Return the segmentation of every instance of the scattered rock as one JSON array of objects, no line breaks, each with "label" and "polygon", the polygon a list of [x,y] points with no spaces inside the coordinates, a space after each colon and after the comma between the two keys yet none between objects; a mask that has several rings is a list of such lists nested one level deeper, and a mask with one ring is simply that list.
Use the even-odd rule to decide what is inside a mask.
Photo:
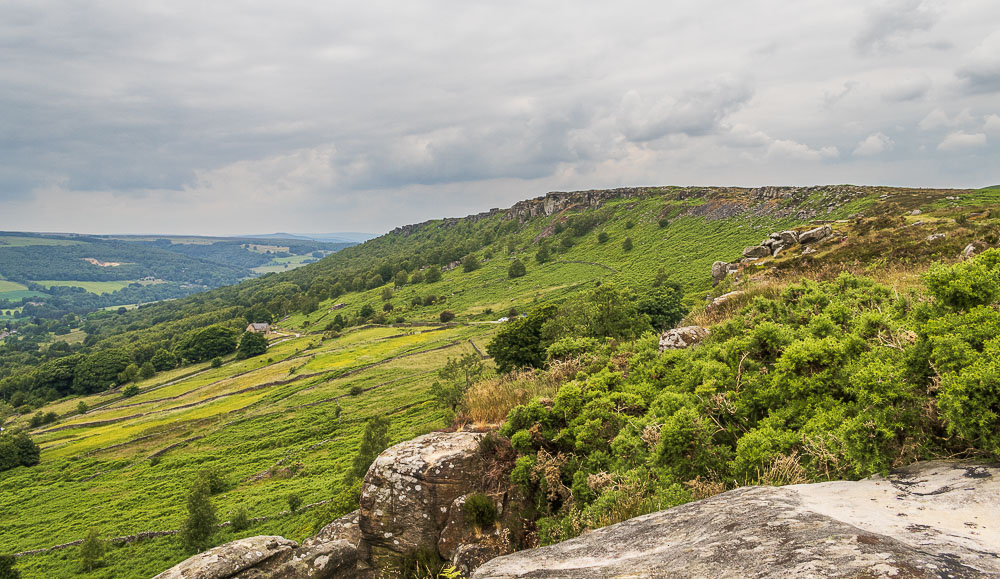
[{"label": "scattered rock", "polygon": [[817,250],[811,247],[807,246],[803,249],[801,255],[804,255],[802,256],[809,255],[815,253],[817,253]]},{"label": "scattered rock", "polygon": [[389,448],[378,456],[366,475],[361,494],[359,523],[363,540],[371,549],[370,559],[373,567],[378,568],[393,564],[400,556],[422,550],[436,550],[441,532],[447,524],[449,509],[456,498],[478,488],[481,480],[477,455],[481,434],[468,432],[427,434]]},{"label": "scattered rock", "polygon": [[759,245],[757,246],[751,246],[744,249],[742,253],[744,257],[749,258],[756,258],[767,257],[771,255],[771,251],[768,246]]},{"label": "scattered rock", "polygon": [[157,575],[154,579],[227,579],[266,563],[282,563],[290,557],[294,549],[298,547],[298,543],[279,536],[256,536],[230,542],[196,555]]},{"label": "scattered rock", "polygon": [[791,230],[787,230],[779,233],[778,234],[783,244],[787,246],[790,246],[798,243],[798,235],[795,231]]},{"label": "scattered rock", "polygon": [[823,225],[812,229],[808,230],[799,234],[798,237],[798,242],[802,244],[817,242],[833,234],[832,226],[828,225]]},{"label": "scattered rock", "polygon": [[709,330],[700,326],[686,326],[668,330],[661,335],[659,342],[659,351],[662,352],[673,349],[683,349],[699,343],[709,336]]},{"label": "scattered rock", "polygon": [[716,284],[724,279],[727,274],[727,269],[728,263],[723,261],[715,261],[712,266],[712,276],[713,280]]},{"label": "scattered rock", "polygon": [[964,248],[962,252],[962,258],[967,260],[972,258],[979,253],[986,249],[988,246],[984,243],[980,241],[973,241]]},{"label": "scattered rock", "polygon": [[914,216],[921,215],[922,211],[919,209],[915,209],[910,212],[911,217],[912,216]]},{"label": "scattered rock", "polygon": [[779,243],[777,243],[772,246],[772,251],[773,251],[772,255],[773,257],[777,257],[779,253],[785,249],[786,245]]},{"label": "scattered rock", "polygon": [[942,233],[938,233],[930,235],[926,239],[927,243],[932,243],[946,238],[946,235]]},{"label": "scattered rock", "polygon": [[706,306],[706,312],[710,312],[715,310],[734,298],[745,294],[745,292],[737,290],[738,291],[733,291],[716,298]]},{"label": "scattered rock", "polygon": [[485,563],[472,575],[472,579],[555,578],[749,577],[768,578],[801,577],[979,577],[1000,574],[1000,520],[993,515],[1000,509],[1000,467],[938,461],[913,465],[883,478],[779,487],[744,487],[679,507],[631,519],[552,546],[506,555]]}]

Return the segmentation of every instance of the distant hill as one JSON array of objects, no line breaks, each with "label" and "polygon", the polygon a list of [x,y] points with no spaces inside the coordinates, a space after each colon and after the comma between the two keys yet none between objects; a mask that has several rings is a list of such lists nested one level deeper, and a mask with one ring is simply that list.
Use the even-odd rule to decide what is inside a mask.
[{"label": "distant hill", "polygon": [[344,243],[349,242],[360,243],[378,237],[378,234],[358,232],[309,233],[302,233],[296,234],[279,232],[271,234],[259,234],[243,236],[244,238],[259,239],[283,239],[306,240],[337,243]]}]

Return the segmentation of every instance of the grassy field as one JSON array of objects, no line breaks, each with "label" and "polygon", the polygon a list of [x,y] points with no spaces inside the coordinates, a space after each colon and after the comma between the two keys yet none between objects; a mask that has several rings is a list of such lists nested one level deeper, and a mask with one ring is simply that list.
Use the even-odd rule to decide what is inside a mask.
[{"label": "grassy field", "polygon": [[11,247],[24,246],[65,246],[82,244],[83,242],[67,239],[57,239],[34,237],[10,236],[4,235],[0,237],[0,249],[5,246]]},{"label": "grassy field", "polygon": [[289,257],[278,257],[273,259],[271,263],[253,268],[254,273],[262,274],[276,272],[288,271],[304,265],[306,260],[316,260],[310,255],[294,255]]},{"label": "grassy field", "polygon": [[91,293],[98,294],[106,294],[115,292],[126,287],[132,283],[136,283],[136,280],[111,281],[80,281],[42,280],[35,282],[48,288],[56,286],[59,287],[80,287]]},{"label": "grassy field", "polygon": [[[445,425],[442,411],[428,395],[436,370],[450,357],[472,351],[470,338],[482,345],[496,328],[492,325],[466,325],[427,331],[428,327],[364,329],[326,340],[311,334],[275,345],[265,355],[212,369],[202,366],[163,373],[139,384],[144,391],[131,399],[109,394],[64,400],[43,409],[67,416],[58,422],[36,429],[34,436],[43,450],[39,467],[9,471],[0,481],[0,553],[28,550],[79,539],[94,525],[107,537],[178,528],[184,516],[184,499],[193,478],[203,467],[222,471],[231,488],[213,499],[222,521],[239,505],[247,506],[252,516],[279,515],[242,532],[240,536],[279,534],[301,540],[315,531],[316,523],[310,510],[281,516],[288,493],[297,493],[306,504],[329,499],[341,488],[339,475],[356,453],[365,420],[380,414],[392,417],[391,439],[401,441]],[[106,566],[82,577],[149,577],[186,557],[177,539],[168,536],[110,550]],[[19,558],[18,567],[26,578],[76,575],[79,549],[73,548]],[[301,467],[293,476],[267,473],[280,462]],[[81,399],[93,408],[83,416],[74,412]],[[148,457],[175,444],[180,445],[151,462]],[[238,536],[228,530],[219,534],[220,542]],[[121,421],[104,424],[87,424],[114,419]]]},{"label": "grassy field", "polygon": [[26,297],[38,297],[46,295],[40,292],[30,290],[22,284],[5,280],[0,280],[0,300],[18,301]]}]

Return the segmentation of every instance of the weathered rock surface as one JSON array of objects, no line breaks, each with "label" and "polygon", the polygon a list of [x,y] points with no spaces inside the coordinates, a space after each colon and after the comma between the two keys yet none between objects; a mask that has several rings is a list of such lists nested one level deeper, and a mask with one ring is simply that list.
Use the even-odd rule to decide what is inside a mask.
[{"label": "weathered rock surface", "polygon": [[828,225],[822,225],[822,226],[812,229],[806,231],[798,234],[798,242],[802,244],[806,244],[819,241],[833,234],[832,226]]},{"label": "weathered rock surface", "polygon": [[479,487],[480,477],[477,453],[482,434],[467,432],[431,433],[392,447],[380,454],[367,473],[362,490],[359,522],[363,540],[371,549],[371,560],[376,570],[400,555],[423,549],[436,550],[440,534],[447,522],[449,510],[456,498]]},{"label": "weathered rock surface", "polygon": [[689,347],[702,341],[709,336],[709,330],[700,326],[686,326],[669,330],[661,334],[659,342],[659,351],[661,352],[672,349],[681,349]]},{"label": "weathered rock surface", "polygon": [[938,233],[930,235],[926,239],[927,243],[932,243],[946,238],[946,235],[943,233]]},{"label": "weathered rock surface", "polygon": [[962,254],[962,258],[967,260],[973,258],[974,256],[988,248],[986,244],[980,241],[973,241],[966,246],[963,250]]},{"label": "weathered rock surface", "polygon": [[299,544],[279,536],[258,536],[242,539],[224,544],[194,556],[157,575],[154,579],[227,579],[239,576],[250,576],[241,574],[269,562],[283,562]]},{"label": "weathered rock surface", "polygon": [[784,487],[745,487],[693,503],[625,521],[549,547],[516,553],[489,561],[475,572],[472,579],[658,577],[749,577],[766,578],[805,577],[1000,577],[1000,467],[938,461],[914,465],[884,478],[879,476],[856,482],[835,482]]},{"label": "weathered rock surface", "polygon": [[361,541],[361,532],[359,526],[359,511],[356,510],[335,520],[327,525],[318,533],[314,536],[304,540],[302,544],[303,547],[311,547],[320,544],[337,540],[344,540],[351,544],[356,545]]},{"label": "weathered rock surface", "polygon": [[289,559],[278,565],[267,565],[241,574],[239,578],[252,579],[307,579],[352,579],[358,576],[358,552],[357,547],[344,540],[334,540],[295,550]]},{"label": "weathered rock surface", "polygon": [[735,298],[745,294],[745,292],[737,290],[722,295],[716,298],[706,306],[706,312],[710,312],[716,310]]},{"label": "weathered rock surface", "polygon": [[788,230],[777,233],[782,243],[787,246],[790,246],[798,243],[798,234],[793,230]]},{"label": "weathered rock surface", "polygon": [[756,258],[767,257],[771,255],[771,251],[768,246],[761,245],[756,246],[751,246],[744,249],[742,253],[744,257],[751,258]]}]

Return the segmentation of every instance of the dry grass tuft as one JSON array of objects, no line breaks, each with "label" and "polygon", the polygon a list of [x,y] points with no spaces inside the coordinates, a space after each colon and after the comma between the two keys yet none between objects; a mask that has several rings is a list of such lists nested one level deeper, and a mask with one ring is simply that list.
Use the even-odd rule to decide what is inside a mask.
[{"label": "dry grass tuft", "polygon": [[560,385],[572,379],[582,367],[580,361],[571,359],[566,361],[553,363],[547,372],[537,372],[530,370],[520,371],[483,380],[473,385],[465,394],[462,401],[463,417],[479,428],[502,423],[511,409],[536,397],[554,398]]}]

